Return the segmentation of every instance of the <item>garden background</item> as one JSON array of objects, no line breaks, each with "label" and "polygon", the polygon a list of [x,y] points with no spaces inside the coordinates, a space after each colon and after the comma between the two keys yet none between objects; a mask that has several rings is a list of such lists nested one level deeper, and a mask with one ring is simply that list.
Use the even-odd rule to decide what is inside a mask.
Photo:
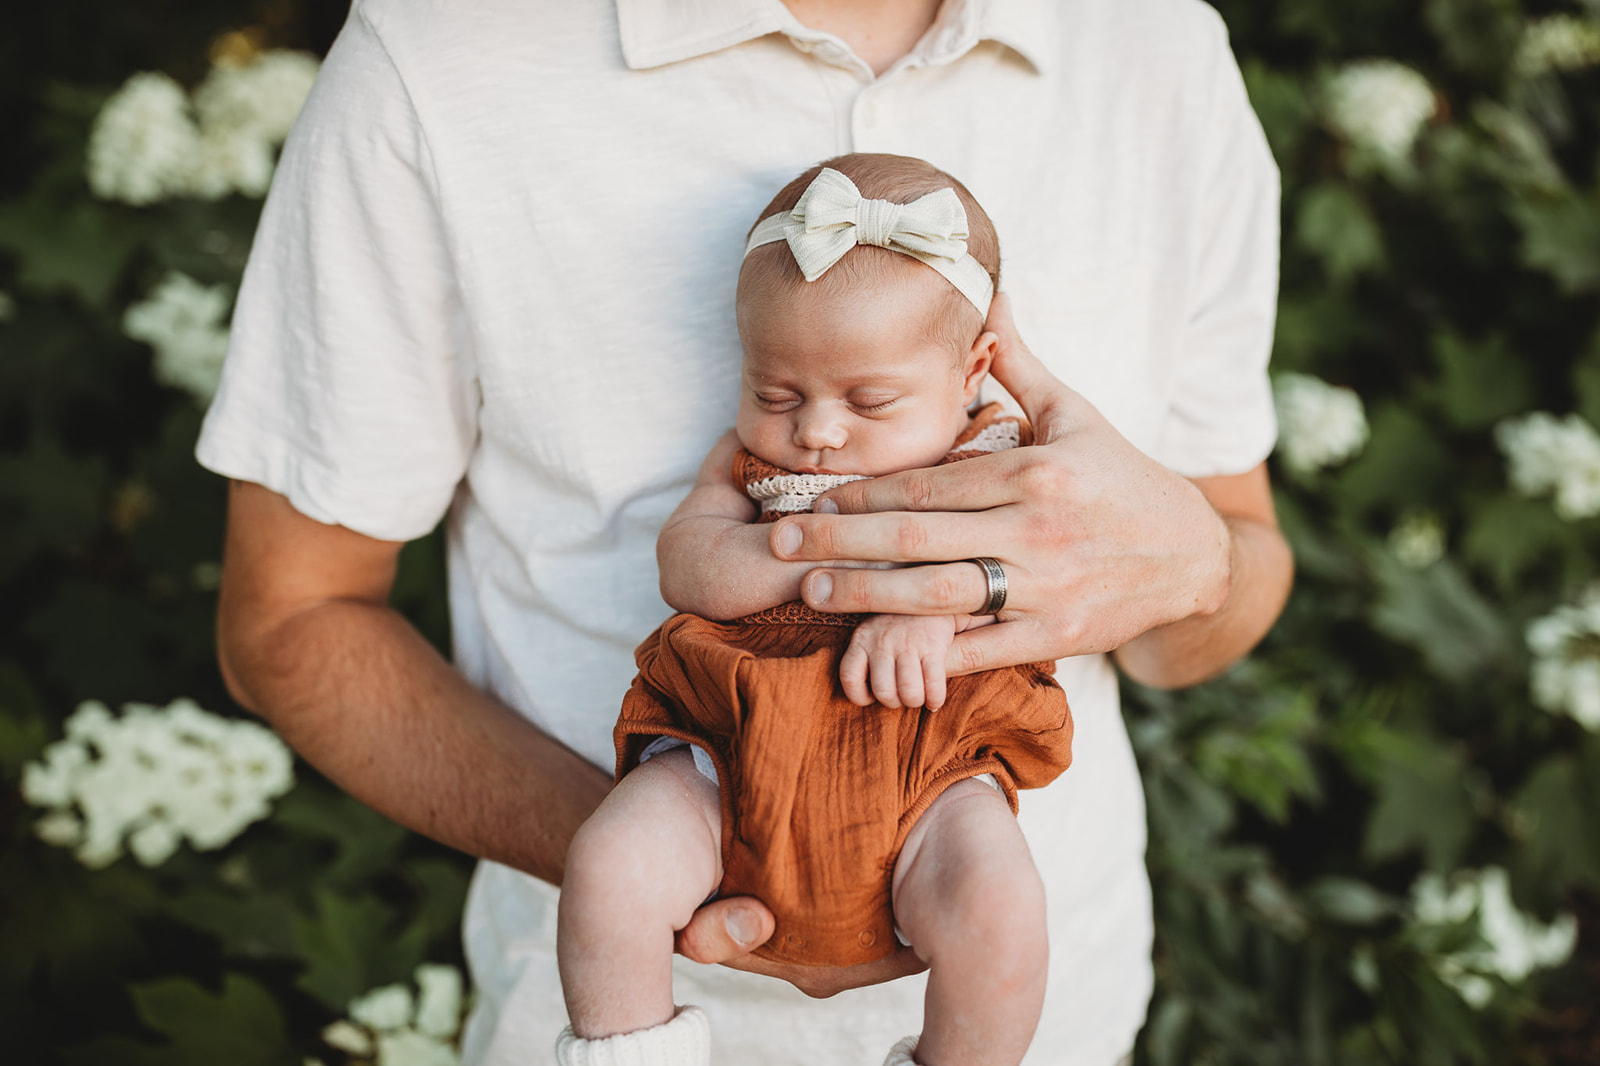
[{"label": "garden background", "polygon": [[[1284,177],[1282,294],[1274,367],[1284,437],[1273,460],[1280,515],[1298,557],[1298,583],[1284,618],[1253,658],[1218,681],[1184,693],[1129,690],[1127,716],[1146,778],[1158,925],[1158,987],[1138,1059],[1151,1064],[1600,1063],[1600,233],[1600,0],[1216,0]],[[232,705],[218,677],[211,645],[225,485],[193,464],[192,446],[226,343],[227,318],[276,151],[346,5],[305,0],[55,0],[0,41],[0,539],[0,1054],[15,1064],[448,1064],[465,1002],[456,925],[470,863],[347,800]],[[441,545],[432,537],[405,549],[395,600],[432,640],[446,646]]]}]

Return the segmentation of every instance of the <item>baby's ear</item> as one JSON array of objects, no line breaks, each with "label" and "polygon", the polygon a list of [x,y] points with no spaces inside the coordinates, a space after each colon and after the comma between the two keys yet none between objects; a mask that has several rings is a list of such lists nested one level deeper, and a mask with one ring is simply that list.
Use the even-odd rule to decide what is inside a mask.
[{"label": "baby's ear", "polygon": [[992,331],[985,330],[975,340],[964,361],[964,372],[963,393],[966,403],[970,404],[977,398],[979,390],[988,373],[997,350],[999,341],[999,335]]}]

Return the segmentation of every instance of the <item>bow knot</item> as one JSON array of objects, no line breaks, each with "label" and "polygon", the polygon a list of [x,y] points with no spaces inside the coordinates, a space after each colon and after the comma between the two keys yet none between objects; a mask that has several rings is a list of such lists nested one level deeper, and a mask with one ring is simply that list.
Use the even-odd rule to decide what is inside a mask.
[{"label": "bow knot", "polygon": [[859,244],[871,244],[911,256],[941,273],[986,316],[993,291],[988,273],[967,252],[968,225],[965,211],[953,188],[944,187],[905,204],[863,197],[851,179],[835,169],[823,168],[790,212],[764,218],[752,233],[745,252],[779,240],[786,241],[806,281],[815,281]]},{"label": "bow knot", "polygon": [[883,247],[889,246],[900,218],[902,205],[887,200],[863,198],[857,203],[855,225],[856,229],[855,238],[857,243]]}]

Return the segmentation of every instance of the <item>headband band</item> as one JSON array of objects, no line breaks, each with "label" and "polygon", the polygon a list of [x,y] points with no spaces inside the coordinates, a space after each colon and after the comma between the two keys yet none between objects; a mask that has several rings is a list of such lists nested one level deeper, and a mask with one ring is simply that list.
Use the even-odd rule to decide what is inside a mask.
[{"label": "headband band", "polygon": [[758,223],[748,239],[745,255],[766,244],[786,241],[807,282],[818,279],[858,243],[884,247],[919,260],[940,273],[986,317],[994,291],[988,271],[967,252],[967,218],[961,203],[953,189],[947,186],[906,204],[864,198],[849,177],[825,167],[807,188],[792,211],[770,215]]}]

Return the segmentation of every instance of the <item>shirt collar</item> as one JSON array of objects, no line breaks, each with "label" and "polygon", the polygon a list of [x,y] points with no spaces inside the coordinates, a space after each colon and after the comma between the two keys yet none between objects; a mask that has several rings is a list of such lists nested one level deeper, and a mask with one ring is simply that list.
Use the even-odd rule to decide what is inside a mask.
[{"label": "shirt collar", "polygon": [[[798,39],[817,39],[822,36],[800,25],[780,0],[616,0],[623,58],[630,69],[646,69],[702,56],[776,32],[786,33]],[[935,41],[930,60],[963,52],[980,40],[994,40],[1013,50],[1040,72],[1047,66],[1051,4],[1058,0],[948,0],[939,18],[943,36]]]}]

